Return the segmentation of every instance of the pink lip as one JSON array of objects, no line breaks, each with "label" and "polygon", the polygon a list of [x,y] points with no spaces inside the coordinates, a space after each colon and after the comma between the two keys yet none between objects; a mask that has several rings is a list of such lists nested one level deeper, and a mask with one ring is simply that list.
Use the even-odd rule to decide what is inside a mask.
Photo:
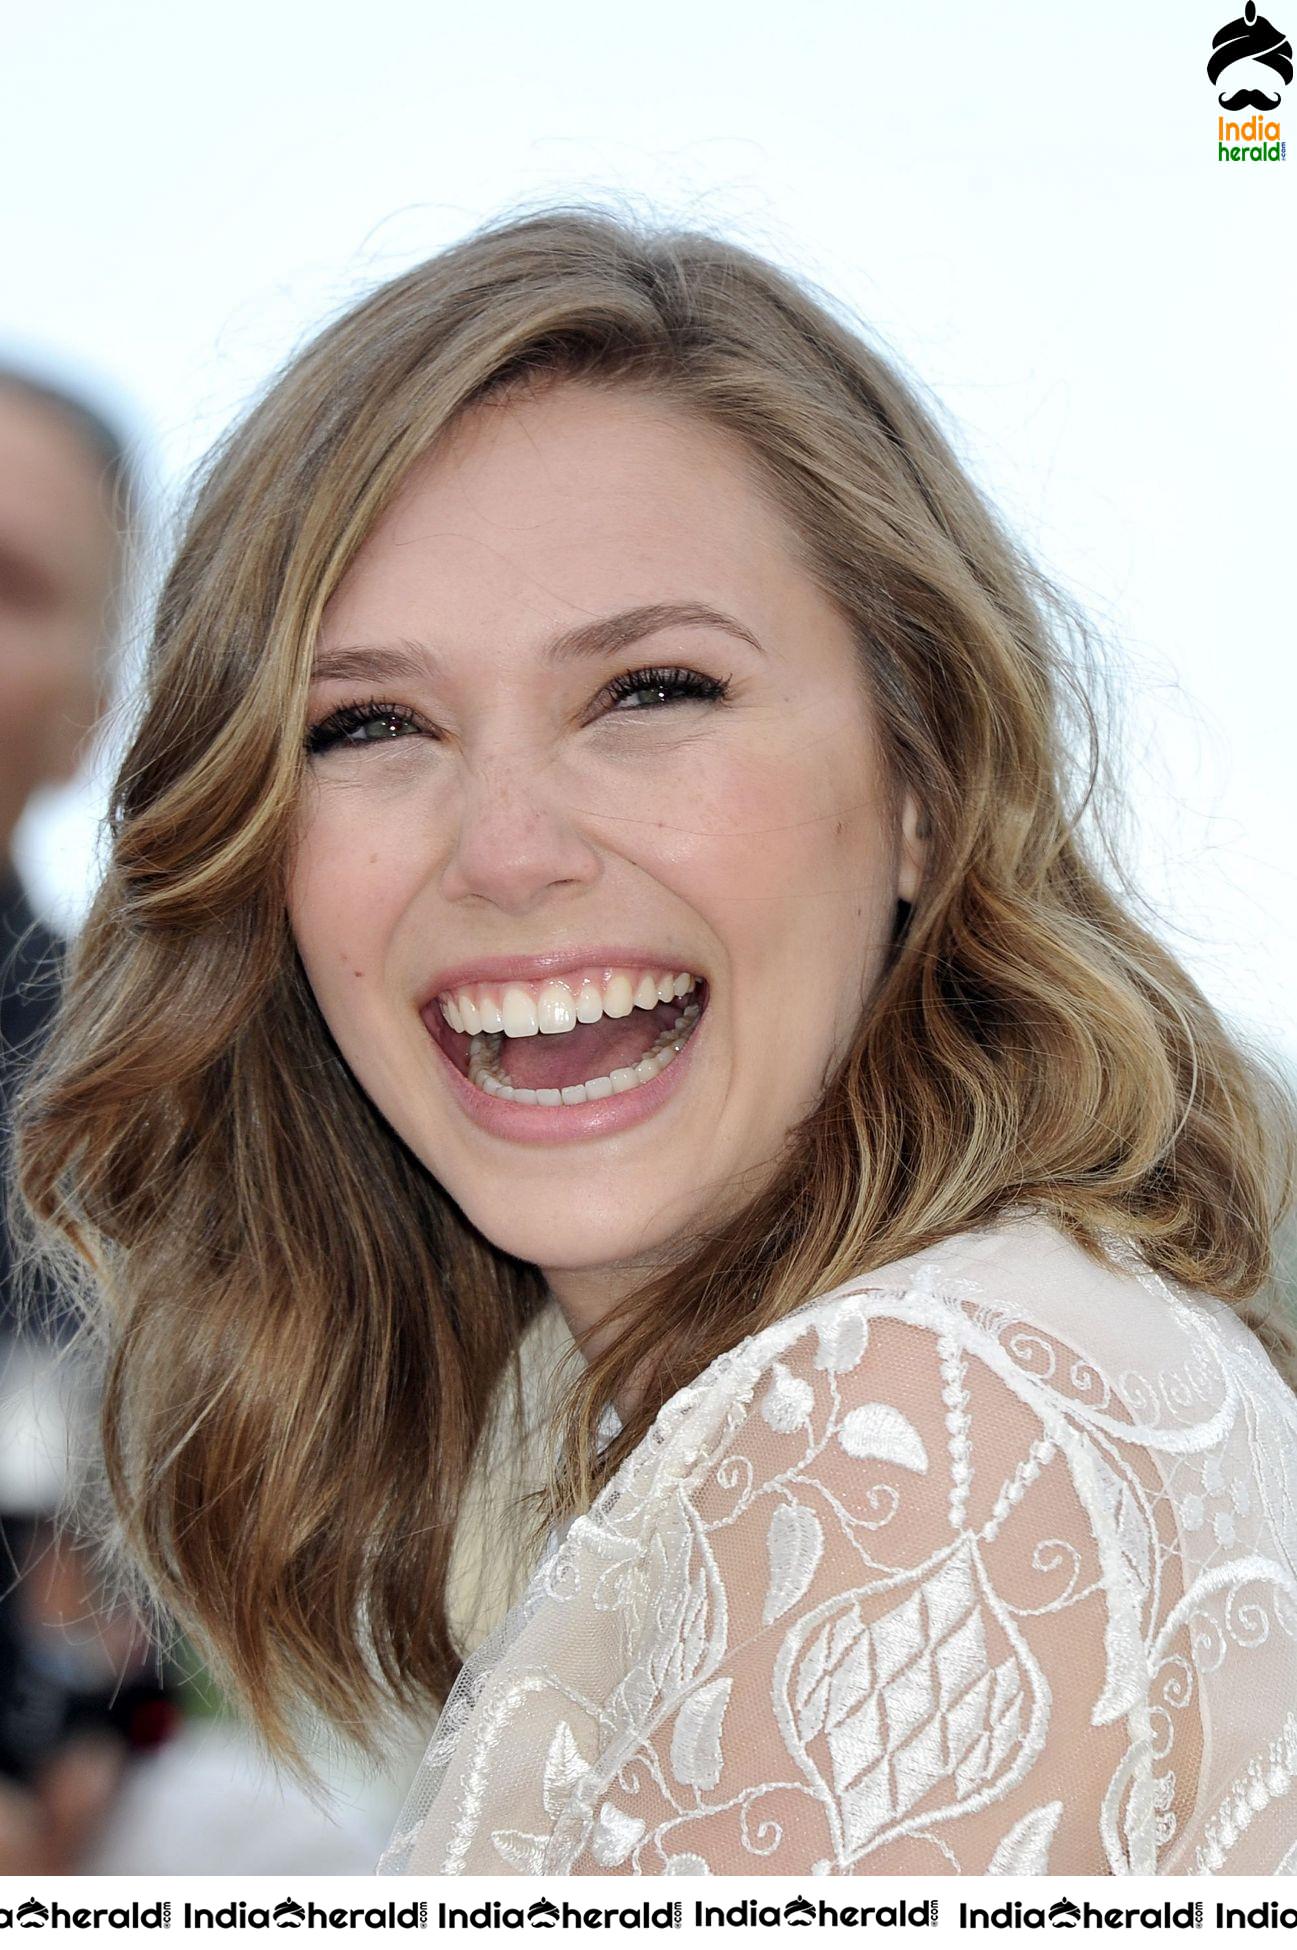
[{"label": "pink lip", "polygon": [[586,967],[617,968],[655,968],[706,974],[687,959],[672,961],[663,958],[660,950],[635,947],[597,945],[554,951],[530,957],[489,957],[457,964],[439,972],[421,999],[421,1008],[446,991],[480,982],[505,981],[539,981]]},{"label": "pink lip", "polygon": [[439,1038],[434,1022],[441,1017],[435,1000],[425,1005],[421,1013],[457,1101],[475,1124],[492,1135],[517,1142],[542,1145],[573,1143],[611,1136],[648,1119],[661,1109],[683,1084],[708,1012],[706,1008],[688,1040],[670,1064],[648,1083],[607,1098],[576,1105],[545,1106],[520,1104],[484,1093],[461,1072]]}]

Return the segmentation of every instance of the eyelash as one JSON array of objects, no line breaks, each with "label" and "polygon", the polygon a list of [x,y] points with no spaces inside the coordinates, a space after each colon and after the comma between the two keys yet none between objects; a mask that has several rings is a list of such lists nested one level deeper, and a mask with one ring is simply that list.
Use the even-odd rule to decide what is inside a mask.
[{"label": "eyelash", "polygon": [[[417,716],[409,707],[375,699],[341,707],[309,729],[304,744],[308,756],[316,756],[345,742],[351,734],[381,719],[389,725],[389,737],[351,740],[351,750],[365,745],[398,742],[401,735],[394,727],[417,731],[423,728]],[[667,701],[723,702],[729,692],[730,679],[717,679],[688,668],[655,666],[624,673],[611,681],[599,697],[613,706],[643,690],[676,690],[677,698],[636,710],[664,708]]]}]

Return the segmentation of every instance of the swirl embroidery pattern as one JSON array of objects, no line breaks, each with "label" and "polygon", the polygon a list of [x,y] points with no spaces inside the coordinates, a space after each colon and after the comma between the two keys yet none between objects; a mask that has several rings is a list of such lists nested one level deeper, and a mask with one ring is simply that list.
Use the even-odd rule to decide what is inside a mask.
[{"label": "swirl embroidery pattern", "polygon": [[1297,1404],[1250,1333],[1225,1305],[1168,1285],[1110,1240],[1104,1268],[1044,1221],[1015,1214],[828,1293],[731,1350],[664,1406],[645,1440],[540,1564],[523,1599],[461,1673],[380,1872],[501,1874],[1285,1873],[1297,1853]]}]

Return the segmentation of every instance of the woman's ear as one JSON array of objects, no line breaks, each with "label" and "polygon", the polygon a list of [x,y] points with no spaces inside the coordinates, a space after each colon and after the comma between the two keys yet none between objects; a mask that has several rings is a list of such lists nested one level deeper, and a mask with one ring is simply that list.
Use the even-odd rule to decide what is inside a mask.
[{"label": "woman's ear", "polygon": [[925,871],[927,856],[927,841],[930,834],[929,821],[918,805],[912,793],[907,792],[903,803],[897,889],[898,898],[912,904],[915,900]]}]

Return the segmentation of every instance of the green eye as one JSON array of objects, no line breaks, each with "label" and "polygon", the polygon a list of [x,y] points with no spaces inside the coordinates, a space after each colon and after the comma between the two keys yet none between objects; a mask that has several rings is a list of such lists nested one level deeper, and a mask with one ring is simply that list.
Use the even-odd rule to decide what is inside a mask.
[{"label": "green eye", "polygon": [[420,729],[414,715],[407,707],[375,701],[366,704],[348,705],[337,710],[309,730],[304,745],[309,757],[341,745],[356,748],[363,745],[390,742]]},{"label": "green eye", "polygon": [[[720,702],[728,695],[729,679],[717,679],[692,669],[676,667],[646,667],[621,674],[607,686],[598,701],[608,706],[608,715],[626,715],[656,710],[681,701]],[[428,736],[428,729],[409,707],[378,699],[342,706],[308,730],[304,748],[309,757],[337,748],[359,749],[364,746],[390,743],[411,735]]]},{"label": "green eye", "polygon": [[715,679],[697,671],[685,668],[650,667],[625,673],[612,681],[603,695],[611,704],[617,715],[628,715],[620,707],[626,699],[646,694],[650,702],[633,706],[635,711],[656,709],[681,700],[716,701],[724,698],[728,690],[728,681]]}]

